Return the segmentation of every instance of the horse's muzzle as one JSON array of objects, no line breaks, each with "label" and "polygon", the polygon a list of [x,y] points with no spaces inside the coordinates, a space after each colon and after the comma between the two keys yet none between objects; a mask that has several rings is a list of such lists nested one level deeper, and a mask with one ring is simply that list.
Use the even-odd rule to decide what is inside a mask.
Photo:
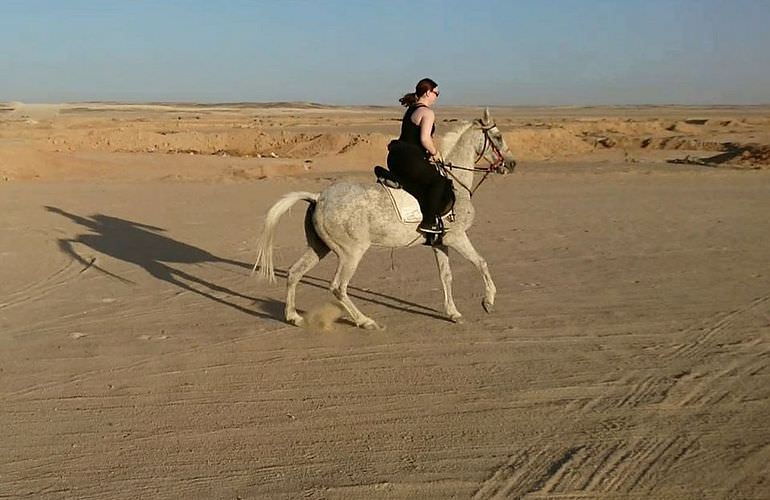
[{"label": "horse's muzzle", "polygon": [[497,173],[504,175],[513,172],[517,164],[514,159],[510,159],[502,162],[497,168]]}]

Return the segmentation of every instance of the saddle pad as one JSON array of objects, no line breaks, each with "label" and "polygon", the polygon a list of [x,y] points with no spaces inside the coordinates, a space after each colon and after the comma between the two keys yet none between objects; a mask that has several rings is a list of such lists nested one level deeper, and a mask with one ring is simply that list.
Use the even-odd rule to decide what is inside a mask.
[{"label": "saddle pad", "polygon": [[417,199],[413,196],[403,189],[394,189],[384,185],[385,184],[379,184],[388,194],[401,221],[405,223],[416,223],[422,221],[422,214]]}]

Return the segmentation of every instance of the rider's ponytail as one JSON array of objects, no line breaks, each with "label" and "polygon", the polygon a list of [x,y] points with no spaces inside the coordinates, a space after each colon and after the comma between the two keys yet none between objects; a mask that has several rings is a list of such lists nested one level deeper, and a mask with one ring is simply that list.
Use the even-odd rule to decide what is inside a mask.
[{"label": "rider's ponytail", "polygon": [[421,96],[434,89],[439,85],[436,82],[429,78],[424,78],[418,82],[415,88],[415,92],[406,94],[398,101],[404,106],[413,106]]},{"label": "rider's ponytail", "polygon": [[414,105],[417,101],[418,97],[417,97],[416,93],[412,92],[413,93],[408,93],[403,96],[403,97],[399,99],[399,102],[404,106],[408,107]]}]

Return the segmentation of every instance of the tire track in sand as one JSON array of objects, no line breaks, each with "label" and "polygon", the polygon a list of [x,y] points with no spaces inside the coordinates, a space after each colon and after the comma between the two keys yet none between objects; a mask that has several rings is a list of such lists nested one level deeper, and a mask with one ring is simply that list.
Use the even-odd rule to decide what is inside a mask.
[{"label": "tire track in sand", "polygon": [[658,406],[665,409],[672,409],[695,406],[700,407],[710,406],[723,402],[739,402],[751,399],[767,399],[770,395],[760,379],[761,374],[770,366],[770,345],[760,339],[747,343],[737,352],[732,352],[732,360],[725,355],[718,356],[707,364],[703,365],[679,378]]},{"label": "tire track in sand", "polygon": [[767,332],[769,324],[741,324],[740,320],[755,320],[766,321],[770,299],[770,295],[764,295],[751,301],[746,305],[729,312],[710,325],[702,328],[690,343],[676,345],[667,355],[667,359],[702,359],[701,363],[693,366],[681,376],[669,390],[658,407],[672,409],[694,406],[709,406],[724,402],[739,402],[749,397],[767,400],[769,393],[761,390],[765,386],[758,376],[770,366],[770,344],[763,332]]},{"label": "tire track in sand", "polygon": [[578,452],[581,448],[545,448],[531,447],[513,455],[492,474],[477,490],[473,496],[473,500],[522,498],[527,493],[539,490],[552,477]]},{"label": "tire track in sand", "polygon": [[607,442],[570,448],[548,448],[540,450],[534,447],[520,451],[499,467],[473,494],[473,500],[530,498],[581,497],[614,493],[625,497],[635,492],[641,494],[651,491],[661,477],[683,460],[688,460],[695,455],[695,441],[684,437],[667,438],[640,438],[630,442]]},{"label": "tire track in sand", "polygon": [[[536,450],[531,448],[513,455],[488,478],[475,493],[473,499],[508,498],[573,498],[596,495],[645,496],[671,471],[719,459],[719,455],[702,449],[695,438],[680,435],[671,437],[649,437],[612,441],[569,448]],[[675,376],[632,373],[618,381],[624,391],[601,395],[576,406],[577,413],[590,412],[594,413],[615,409],[644,407],[664,409],[714,405],[726,400],[738,401],[752,391],[752,387],[743,387],[745,381],[763,372],[770,361],[770,348],[761,337],[734,339],[731,350],[719,351],[716,340],[720,335],[731,332],[737,327],[738,321],[764,309],[770,297],[766,295],[753,300],[745,306],[722,315],[713,323],[702,328],[691,341],[678,344],[662,357],[670,361],[686,361],[691,367]]]},{"label": "tire track in sand", "polygon": [[770,295],[764,295],[753,300],[748,304],[721,315],[715,322],[701,327],[699,332],[688,342],[674,345],[670,351],[662,355],[667,359],[687,357],[691,358],[699,356],[708,347],[714,338],[730,329],[738,319],[757,310],[761,310],[765,307],[769,307]]},{"label": "tire track in sand", "polygon": [[77,276],[83,270],[75,272],[75,260],[67,259],[64,265],[60,267],[50,274],[37,281],[33,282],[1,299],[0,306],[0,310],[19,305],[24,303],[42,298],[58,288],[69,283],[71,279]]}]

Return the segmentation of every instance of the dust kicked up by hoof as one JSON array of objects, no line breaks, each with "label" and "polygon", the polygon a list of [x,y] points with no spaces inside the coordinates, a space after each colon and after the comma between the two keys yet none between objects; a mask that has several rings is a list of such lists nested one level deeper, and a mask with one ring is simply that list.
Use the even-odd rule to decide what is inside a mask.
[{"label": "dust kicked up by hoof", "polygon": [[344,310],[340,304],[333,302],[326,302],[309,310],[304,317],[304,326],[307,330],[326,332],[332,330],[332,326],[338,319],[342,317]]}]

